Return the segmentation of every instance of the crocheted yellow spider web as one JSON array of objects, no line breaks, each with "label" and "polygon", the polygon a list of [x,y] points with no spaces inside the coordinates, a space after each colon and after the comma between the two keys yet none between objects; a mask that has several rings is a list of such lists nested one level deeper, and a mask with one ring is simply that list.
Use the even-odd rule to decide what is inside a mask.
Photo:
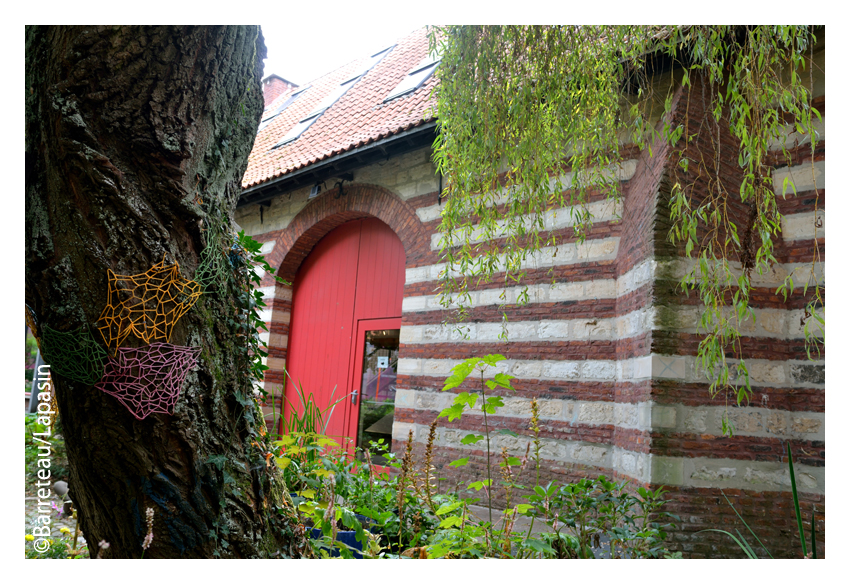
[{"label": "crocheted yellow spider web", "polygon": [[95,387],[117,398],[136,418],[141,420],[152,413],[172,414],[183,383],[188,372],[195,366],[201,348],[180,346],[163,343],[154,343],[145,347],[137,348],[120,348],[116,358],[110,357],[101,380]]},{"label": "crocheted yellow spider web", "polygon": [[75,331],[63,332],[54,330],[44,324],[41,348],[43,359],[51,366],[51,370],[69,379],[89,385],[93,385],[101,379],[107,357],[105,350],[95,341],[87,327],[81,327]]},{"label": "crocheted yellow spider web", "polygon": [[98,327],[112,355],[131,333],[146,343],[157,341],[169,341],[175,324],[194,304],[202,293],[198,282],[182,278],[178,264],[166,265],[164,260],[144,273],[131,276],[117,275],[109,269],[107,303],[98,321]]}]

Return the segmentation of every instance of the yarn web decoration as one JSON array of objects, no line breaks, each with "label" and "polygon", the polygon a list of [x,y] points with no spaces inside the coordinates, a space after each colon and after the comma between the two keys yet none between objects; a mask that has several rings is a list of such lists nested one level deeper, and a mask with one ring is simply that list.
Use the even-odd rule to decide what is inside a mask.
[{"label": "yarn web decoration", "polygon": [[217,234],[209,236],[209,240],[200,255],[201,260],[195,275],[195,281],[199,283],[204,293],[210,293],[213,284],[222,280],[226,277],[229,267],[225,253],[222,247],[220,237]]},{"label": "yarn web decoration", "polygon": [[94,339],[87,327],[82,327],[74,331],[64,332],[53,330],[45,324],[42,328],[43,335],[41,349],[43,358],[51,367],[51,371],[55,371],[66,378],[80,382],[90,386],[98,382],[101,378],[107,358],[106,352]]},{"label": "yarn web decoration", "polygon": [[169,341],[175,324],[194,304],[201,295],[199,283],[181,277],[178,263],[166,265],[164,259],[146,272],[131,276],[117,275],[109,269],[107,303],[98,321],[98,327],[112,355],[131,333],[146,343],[157,341]]},{"label": "yarn web decoration", "polygon": [[180,346],[163,343],[154,343],[145,347],[137,348],[120,348],[116,358],[109,357],[103,377],[95,387],[116,398],[140,421],[152,413],[172,414],[186,375],[196,364],[200,348]]}]

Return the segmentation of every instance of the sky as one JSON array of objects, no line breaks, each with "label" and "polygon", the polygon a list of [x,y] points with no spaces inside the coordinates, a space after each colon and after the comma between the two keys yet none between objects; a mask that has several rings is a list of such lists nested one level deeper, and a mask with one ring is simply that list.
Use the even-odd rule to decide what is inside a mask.
[{"label": "sky", "polygon": [[272,73],[301,86],[357,58],[371,55],[388,46],[411,32],[428,24],[425,16],[412,13],[410,15],[396,14],[392,20],[359,21],[355,23],[342,17],[324,21],[313,19],[291,21],[273,19],[261,25],[267,48],[268,56],[264,63],[263,78]]}]

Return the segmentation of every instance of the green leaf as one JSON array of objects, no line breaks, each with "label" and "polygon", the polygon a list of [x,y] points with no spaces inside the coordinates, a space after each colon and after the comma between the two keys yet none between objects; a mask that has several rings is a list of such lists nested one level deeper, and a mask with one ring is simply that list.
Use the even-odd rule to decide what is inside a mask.
[{"label": "green leaf", "polygon": [[456,404],[452,406],[441,411],[438,417],[447,416],[449,422],[460,418],[464,410],[464,406],[460,404]]},{"label": "green leaf", "polygon": [[461,439],[461,444],[465,445],[477,443],[485,438],[485,436],[481,435],[472,434],[468,434]]},{"label": "green leaf", "polygon": [[790,442],[786,442],[786,446],[792,490],[792,494],[799,535],[804,557],[808,554],[805,538],[805,534],[802,522],[802,515],[800,509],[793,463]]},{"label": "green leaf", "polygon": [[444,515],[453,511],[463,505],[463,501],[457,501],[453,503],[447,503],[440,506],[435,513],[439,516]]},{"label": "green leaf", "polygon": [[503,373],[497,373],[494,378],[495,383],[504,388],[511,389],[513,390],[510,383],[511,379],[514,379],[514,377]]},{"label": "green leaf", "polygon": [[503,407],[504,403],[501,396],[493,396],[486,399],[487,404],[494,407]]},{"label": "green leaf", "polygon": [[472,394],[465,392],[460,393],[454,398],[453,403],[457,405],[467,405],[471,408],[474,408],[478,396],[476,394]]},{"label": "green leaf", "polygon": [[222,470],[226,461],[227,461],[227,457],[224,455],[218,454],[220,455],[213,455],[208,457],[205,462],[207,464],[212,464],[216,466],[220,470]]},{"label": "green leaf", "polygon": [[442,391],[446,391],[452,389],[461,385],[472,371],[479,360],[477,359],[473,359],[464,361],[454,367],[452,375],[447,379]]},{"label": "green leaf", "polygon": [[537,553],[547,554],[552,556],[556,555],[555,550],[548,544],[542,541],[535,538],[529,538],[524,541],[522,545],[527,548]]},{"label": "green leaf", "polygon": [[498,362],[507,359],[503,356],[498,354],[491,354],[487,355],[480,359],[480,361],[486,364],[491,366],[495,366]]},{"label": "green leaf", "polygon": [[465,457],[454,461],[450,463],[449,464],[450,467],[459,467],[467,465],[469,461],[469,457]]}]

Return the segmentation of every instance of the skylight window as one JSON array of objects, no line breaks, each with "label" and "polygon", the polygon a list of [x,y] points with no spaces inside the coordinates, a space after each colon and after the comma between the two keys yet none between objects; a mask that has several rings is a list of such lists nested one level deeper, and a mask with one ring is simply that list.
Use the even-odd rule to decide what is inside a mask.
[{"label": "skylight window", "polygon": [[359,77],[344,83],[336,88],[322,100],[322,102],[306,117],[311,117],[320,114],[330,107],[352,87]]},{"label": "skylight window", "polygon": [[[394,45],[372,55],[369,59],[354,77],[350,78],[337,87],[322,100],[319,105],[286,134],[283,139],[272,147],[274,150],[295,140],[315,122],[321,114],[334,104],[367,72],[392,50]],[[268,124],[276,113],[267,119],[264,119],[261,128]],[[292,96],[291,100],[294,101],[305,89]],[[292,102],[288,100],[281,106],[280,111]]]},{"label": "skylight window", "polygon": [[287,133],[282,140],[273,146],[272,149],[275,149],[285,145],[295,140],[318,119],[319,115],[318,113],[302,120]]},{"label": "skylight window", "polygon": [[369,60],[365,62],[358,72],[351,76],[345,83],[358,79],[374,67],[378,63],[393,49],[395,45],[393,45],[375,54],[370,56]]},{"label": "skylight window", "polygon": [[296,100],[308,90],[312,87],[310,86],[297,91],[292,94],[277,108],[263,118],[258,129],[258,133],[270,123],[277,116],[281,113],[292,103]]},{"label": "skylight window", "polygon": [[436,55],[427,57],[397,85],[393,91],[384,100],[385,103],[403,95],[413,92],[421,86],[430,76],[439,64],[439,57]]}]

